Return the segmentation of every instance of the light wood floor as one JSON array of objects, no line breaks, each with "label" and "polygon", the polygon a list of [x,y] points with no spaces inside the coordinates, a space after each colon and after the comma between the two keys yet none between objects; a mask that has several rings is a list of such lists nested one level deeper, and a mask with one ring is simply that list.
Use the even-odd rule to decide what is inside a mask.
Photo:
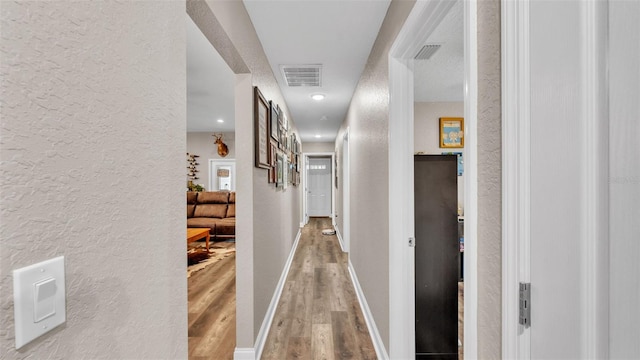
[{"label": "light wood floor", "polygon": [[282,359],[376,359],[375,351],[348,272],[346,254],[342,252],[336,237],[321,234],[322,229],[331,227],[330,218],[312,218],[304,229],[281,297],[276,312],[262,355],[263,360]]},{"label": "light wood floor", "polygon": [[[460,341],[464,345],[464,283],[459,281],[458,286],[458,337]],[[465,357],[463,355],[464,350],[464,346],[460,346],[458,349],[459,360],[461,360]]]},{"label": "light wood floor", "polygon": [[[214,359],[219,360],[233,359],[233,355],[236,343],[236,262],[235,252],[230,255],[192,274],[188,281],[188,337],[189,359],[194,360]],[[229,242],[223,246],[228,247]]]},{"label": "light wood floor", "polygon": [[[321,235],[321,230],[330,227],[330,220],[313,218],[304,230],[264,348],[262,359],[376,359],[375,352],[347,270],[347,256],[341,252],[336,236]],[[233,359],[236,331],[235,302],[235,253],[193,274],[188,281],[188,336],[190,360],[218,359]],[[459,337],[463,344],[464,284],[459,283],[458,307],[459,311]],[[459,359],[463,359],[463,347],[459,347]]]}]

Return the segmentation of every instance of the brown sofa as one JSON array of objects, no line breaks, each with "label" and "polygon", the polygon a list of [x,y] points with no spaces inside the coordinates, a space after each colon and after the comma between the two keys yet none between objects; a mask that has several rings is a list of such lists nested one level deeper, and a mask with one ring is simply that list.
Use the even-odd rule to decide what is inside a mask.
[{"label": "brown sofa", "polygon": [[215,191],[213,192],[187,192],[187,227],[192,228],[210,228],[210,234],[211,238],[221,240],[235,238],[235,192],[221,191]]}]

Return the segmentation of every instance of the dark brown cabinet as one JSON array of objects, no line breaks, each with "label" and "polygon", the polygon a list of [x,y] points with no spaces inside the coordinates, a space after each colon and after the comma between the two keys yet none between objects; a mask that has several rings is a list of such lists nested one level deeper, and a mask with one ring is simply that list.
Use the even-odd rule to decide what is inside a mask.
[{"label": "dark brown cabinet", "polygon": [[416,359],[458,359],[458,310],[459,250],[459,244],[457,214],[457,157],[453,155],[416,155],[414,159],[415,213],[415,241]]}]

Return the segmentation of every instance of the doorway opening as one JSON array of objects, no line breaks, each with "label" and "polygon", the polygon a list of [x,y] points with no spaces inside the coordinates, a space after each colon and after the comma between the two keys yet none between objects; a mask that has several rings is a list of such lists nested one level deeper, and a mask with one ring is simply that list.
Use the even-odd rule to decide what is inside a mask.
[{"label": "doorway opening", "polygon": [[236,164],[235,159],[209,159],[209,188],[213,191],[236,191]]},{"label": "doorway opening", "polygon": [[303,198],[304,224],[308,223],[310,217],[330,217],[335,227],[335,221],[334,217],[335,211],[335,196],[333,183],[335,176],[335,153],[306,153],[303,155],[305,175],[303,181],[304,194]]},{"label": "doorway opening", "polygon": [[220,358],[233,359],[236,342],[236,279],[235,232],[236,180],[235,141],[235,90],[236,76],[189,14],[185,14],[187,34],[187,131],[186,138],[189,161],[188,165],[187,224],[187,256],[189,260],[187,268],[188,340],[188,354],[190,359],[209,357],[213,354]]},{"label": "doorway opening", "polygon": [[[414,153],[437,154],[461,152],[464,160],[464,185],[459,181],[459,193],[463,194],[458,201],[458,208],[452,214],[454,223],[459,222],[455,215],[463,215],[465,241],[463,266],[464,270],[463,324],[464,354],[470,358],[477,358],[477,333],[476,216],[477,212],[476,131],[477,76],[476,55],[476,4],[472,2],[443,1],[417,2],[390,51],[390,59],[389,192],[390,313],[395,314],[390,319],[390,337],[389,358],[416,358],[416,266],[416,254],[414,246],[418,241],[415,231]],[[450,73],[437,72],[443,82],[453,81],[462,82],[457,87],[449,84],[452,89],[459,89],[458,98],[439,98],[435,96],[421,100],[422,84],[435,78],[434,74],[428,75],[429,79],[416,76],[423,71],[421,65],[435,64],[438,56],[442,59],[450,53],[447,44],[457,42],[458,64],[462,69],[462,79],[453,79]],[[457,117],[464,119],[460,131],[464,137],[464,148],[442,148],[440,144],[441,135],[440,118]],[[462,39],[438,39],[439,33],[447,33],[440,26],[452,22],[462,35]],[[445,94],[442,87],[433,90],[435,94]],[[459,246],[459,237],[451,238],[455,246]],[[429,59],[425,64],[418,64],[423,56]],[[428,138],[433,139],[433,144],[427,143]],[[434,49],[435,53],[423,54]]]}]

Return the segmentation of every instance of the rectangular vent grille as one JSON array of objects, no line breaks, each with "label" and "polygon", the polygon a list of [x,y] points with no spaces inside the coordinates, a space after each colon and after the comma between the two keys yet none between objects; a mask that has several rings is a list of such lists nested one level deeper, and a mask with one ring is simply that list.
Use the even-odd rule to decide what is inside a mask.
[{"label": "rectangular vent grille", "polygon": [[425,60],[429,59],[434,55],[436,51],[440,49],[441,45],[442,44],[428,44],[423,46],[421,50],[419,51],[415,57],[415,59],[420,60]]},{"label": "rectangular vent grille", "polygon": [[293,87],[321,87],[321,81],[322,65],[281,65],[282,74],[288,86]]}]

